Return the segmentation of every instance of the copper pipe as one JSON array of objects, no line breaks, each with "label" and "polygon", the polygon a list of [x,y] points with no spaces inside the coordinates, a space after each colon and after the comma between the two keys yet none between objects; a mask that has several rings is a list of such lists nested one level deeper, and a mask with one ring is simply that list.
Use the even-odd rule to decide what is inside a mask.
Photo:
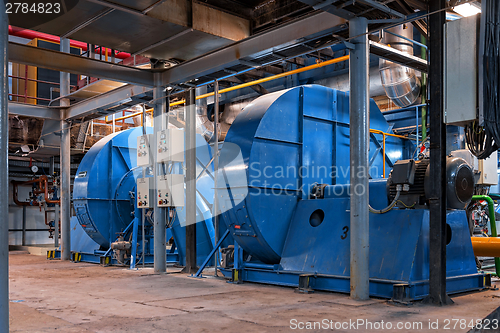
[{"label": "copper pipe", "polygon": [[12,181],[13,187],[13,200],[16,205],[21,206],[29,206],[32,204],[28,201],[26,201],[22,202],[18,200],[18,185],[22,185],[24,183],[22,182],[16,181]]},{"label": "copper pipe", "polygon": [[[44,194],[44,198],[46,203],[60,204],[60,200],[53,200],[49,198],[49,193],[53,193],[52,189],[49,190],[49,183],[47,175],[43,175],[38,178],[24,182],[17,182],[13,181],[14,187],[14,201],[16,204],[21,206],[26,205],[32,205],[28,202],[24,202],[28,204],[22,204],[24,203],[17,200],[17,186],[20,185],[34,184],[38,183],[38,189],[34,189],[33,192],[35,194]],[[37,201],[35,199],[34,203]]]}]

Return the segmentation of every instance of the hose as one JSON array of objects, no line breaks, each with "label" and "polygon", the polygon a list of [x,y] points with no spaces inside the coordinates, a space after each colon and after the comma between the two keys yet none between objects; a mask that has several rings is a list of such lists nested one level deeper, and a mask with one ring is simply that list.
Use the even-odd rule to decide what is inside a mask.
[{"label": "hose", "polygon": [[393,209],[399,199],[401,191],[402,191],[402,187],[401,185],[397,185],[397,192],[394,199],[393,200],[390,205],[380,210],[377,210],[373,208],[369,205],[369,210],[371,213],[378,214],[382,214],[386,213],[392,209]]}]

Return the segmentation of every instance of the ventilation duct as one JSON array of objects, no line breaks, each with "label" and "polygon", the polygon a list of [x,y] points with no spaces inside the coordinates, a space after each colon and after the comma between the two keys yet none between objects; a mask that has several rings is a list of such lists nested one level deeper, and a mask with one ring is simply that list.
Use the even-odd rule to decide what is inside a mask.
[{"label": "ventilation duct", "polygon": [[[384,59],[380,59],[379,68],[382,84],[387,95],[398,107],[406,107],[416,102],[420,94],[420,81],[417,77],[414,70],[410,68],[388,61]],[[386,30],[383,37],[382,42],[400,51],[413,55],[413,47],[412,43],[404,39],[395,36],[386,32],[388,31],[413,40],[413,26],[404,24]]]}]

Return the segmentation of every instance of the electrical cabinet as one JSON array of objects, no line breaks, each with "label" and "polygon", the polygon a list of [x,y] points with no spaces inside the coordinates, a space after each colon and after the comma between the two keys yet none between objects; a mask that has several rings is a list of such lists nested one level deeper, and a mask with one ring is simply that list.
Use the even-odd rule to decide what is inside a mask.
[{"label": "electrical cabinet", "polygon": [[478,164],[480,173],[480,177],[478,183],[484,185],[498,185],[498,171],[497,173],[498,166],[498,152],[494,151],[487,159],[482,160],[478,160]]},{"label": "electrical cabinet", "polygon": [[137,178],[137,197],[136,202],[138,208],[153,208],[154,192],[154,177],[150,177],[146,178]]},{"label": "electrical cabinet", "polygon": [[152,164],[151,146],[150,146],[152,138],[152,134],[148,134],[146,135],[138,136],[137,139],[137,166],[148,166]]},{"label": "electrical cabinet", "polygon": [[184,129],[165,129],[157,133],[157,162],[180,162],[184,161]]},{"label": "electrical cabinet", "polygon": [[478,105],[477,88],[477,20],[479,15],[475,15],[446,23],[445,27],[444,50],[445,48],[444,77],[444,123],[462,126],[477,118],[477,109]]},{"label": "electrical cabinet", "polygon": [[158,182],[157,195],[157,207],[184,207],[184,175],[180,174],[169,174],[159,176]]}]

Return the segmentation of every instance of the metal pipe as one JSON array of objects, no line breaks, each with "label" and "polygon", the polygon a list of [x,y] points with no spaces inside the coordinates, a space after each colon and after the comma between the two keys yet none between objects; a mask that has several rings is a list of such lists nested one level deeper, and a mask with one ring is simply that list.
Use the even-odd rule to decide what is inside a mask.
[{"label": "metal pipe", "polygon": [[[398,107],[405,107],[411,105],[416,101],[420,94],[420,82],[415,73],[415,70],[380,58],[379,67],[382,84],[387,95]],[[413,45],[405,40],[412,40],[413,36],[413,26],[404,24],[384,30],[387,32],[384,36],[382,42],[388,44],[392,47],[408,54],[413,55]],[[399,37],[401,36],[406,37],[405,39]]]},{"label": "metal pipe", "polygon": [[59,216],[60,218],[60,212],[59,205],[57,204],[56,203],[54,208],[55,208],[54,227],[54,246],[55,248],[59,248],[59,227],[60,221]]},{"label": "metal pipe", "polygon": [[[155,81],[155,86],[153,92],[153,97],[156,101],[154,108],[154,114],[153,137],[150,150],[153,156],[154,183],[158,185],[159,176],[163,174],[163,169],[158,161],[156,152],[157,148],[157,133],[162,130],[162,118],[164,115],[166,108],[165,92],[161,84],[161,78],[158,72],[154,75]],[[166,209],[164,208],[155,207],[154,212],[154,273],[162,273],[166,272]],[[164,68],[164,63],[158,62],[153,65],[155,69],[160,68]]]},{"label": "metal pipe", "polygon": [[[252,81],[219,90],[219,94],[241,89],[255,85],[274,80],[300,73],[319,68],[340,62],[349,60],[349,55],[348,55],[325,61],[312,65],[304,67],[298,69],[275,75]],[[214,96],[214,92],[212,92],[196,96],[196,100],[202,99]],[[116,122],[117,121],[137,116],[142,113],[139,112],[122,117],[116,118]],[[185,99],[179,101],[171,103],[170,104],[171,107],[181,105],[185,103]],[[106,122],[110,123],[111,121],[106,118]]]},{"label": "metal pipe", "polygon": [[23,206],[22,209],[22,246],[25,246],[26,244],[26,206]]},{"label": "metal pipe", "polygon": [[[56,43],[60,43],[60,37],[36,31],[20,28],[9,26],[9,33],[10,35],[28,39],[34,39],[36,38]],[[82,42],[73,40],[70,40],[70,44],[72,47],[79,48],[84,52],[88,50],[87,43]],[[121,59],[125,59],[130,57],[130,54],[125,52],[120,52],[114,56]],[[110,50],[106,51],[110,53]]]},{"label": "metal pipe", "polygon": [[[471,237],[472,244],[475,256],[488,257],[495,257],[496,260],[500,255],[500,238],[496,237]],[[498,275],[498,270],[497,273]]]},{"label": "metal pipe", "polygon": [[195,88],[188,90],[186,98],[185,118],[186,126],[185,136],[186,176],[186,267],[185,271],[188,273],[195,274],[197,270],[196,253],[196,121]]},{"label": "metal pipe", "polygon": [[[66,110],[62,108],[60,112],[61,114],[61,145],[60,149],[61,171],[61,227],[61,260],[71,260],[70,213],[71,213],[70,200],[70,124],[65,120]],[[60,96],[67,96],[70,91],[70,73],[60,72]],[[70,40],[62,38],[60,44],[60,52],[70,53]],[[70,103],[68,98],[62,98],[59,105],[69,107]]]},{"label": "metal pipe", "polygon": [[349,96],[350,114],[350,182],[351,186],[350,211],[350,274],[351,298],[358,300],[364,300],[369,299],[369,233],[365,232],[369,229],[368,173],[369,163],[368,149],[369,145],[369,64],[368,19],[361,17],[349,20],[349,35],[354,38],[350,41],[354,44],[354,49],[350,50],[349,72],[350,76],[350,92]]},{"label": "metal pipe", "polygon": [[[219,230],[218,207],[218,192],[217,187],[219,156],[219,130],[219,82],[216,80],[214,83],[214,150],[214,159],[213,163],[214,167],[214,198],[212,210],[215,237],[214,240],[214,245],[218,244],[219,238]],[[215,257],[215,269],[214,276],[218,276],[217,270],[219,263],[219,252],[216,248]]]},{"label": "metal pipe", "polygon": [[[425,105],[422,108],[421,120],[422,132],[422,142],[427,136],[427,106]],[[421,96],[421,104],[425,104],[426,104],[427,96],[427,75],[426,73],[422,73],[421,80],[421,89],[422,87]],[[422,59],[426,60],[427,58],[427,49],[422,48],[421,51],[421,55]],[[425,36],[421,35],[421,40],[424,45],[427,41]]]},{"label": "metal pipe", "polygon": [[8,94],[9,90],[8,81],[8,54],[7,50],[8,44],[8,17],[4,10],[0,10],[1,17],[0,22],[0,53],[2,57],[0,69],[0,161],[0,190],[0,284],[0,333],[5,333],[9,332],[9,277],[8,272],[9,268],[8,259],[8,250],[9,245],[8,236],[8,222],[9,218],[8,207],[8,160]]}]

